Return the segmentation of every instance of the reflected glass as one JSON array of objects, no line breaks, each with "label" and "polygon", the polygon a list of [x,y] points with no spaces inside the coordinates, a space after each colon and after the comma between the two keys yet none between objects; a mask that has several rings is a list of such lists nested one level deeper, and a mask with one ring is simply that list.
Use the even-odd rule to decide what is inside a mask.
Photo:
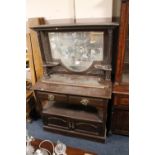
[{"label": "reflected glass", "polygon": [[103,49],[104,49],[103,45],[104,33],[102,32],[51,32],[47,34],[49,35],[49,37],[50,45],[53,59],[60,59],[63,65],[68,69],[72,71],[79,72],[81,72],[86,70],[92,65],[93,61],[102,61],[103,59]]},{"label": "reflected glass", "polygon": [[125,54],[123,67],[122,78],[122,82],[125,83],[129,83],[129,28],[128,30],[128,34],[126,38],[126,42],[125,46],[126,44],[125,50]]}]

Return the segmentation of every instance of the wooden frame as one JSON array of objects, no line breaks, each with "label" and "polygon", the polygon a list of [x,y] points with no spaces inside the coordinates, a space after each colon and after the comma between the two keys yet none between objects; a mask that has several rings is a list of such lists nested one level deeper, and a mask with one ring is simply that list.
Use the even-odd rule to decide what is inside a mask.
[{"label": "wooden frame", "polygon": [[27,22],[27,30],[26,39],[28,51],[30,66],[31,75],[32,85],[34,85],[38,79],[39,80],[43,75],[43,71],[41,55],[38,41],[37,34],[37,33],[29,28],[29,27],[34,26],[40,25],[41,24],[45,24],[45,22],[43,18],[30,18]]},{"label": "wooden frame", "polygon": [[[110,80],[111,78],[111,61],[112,49],[112,45],[113,37],[112,39],[114,29],[119,25],[116,23],[108,23],[110,24],[105,24],[87,25],[83,24],[77,25],[79,24],[71,25],[46,25],[36,26],[30,27],[34,30],[37,31],[39,42],[40,47],[43,61],[44,74],[47,79],[51,73],[54,71],[55,72],[72,74],[72,71],[67,70],[58,60],[56,64],[55,63],[56,60],[53,60],[49,43],[48,33],[51,32],[67,32],[90,31],[99,31],[104,32],[104,60],[100,62],[95,62],[94,60],[94,64],[100,65],[99,68],[105,68],[103,69],[105,72],[105,79]],[[102,73],[100,71],[100,73],[96,71],[98,69],[91,67],[86,71],[80,72],[76,72],[76,74],[80,74],[95,75]],[[59,67],[57,67],[56,66],[59,64]],[[54,69],[55,67],[57,68],[55,69]]]},{"label": "wooden frame", "polygon": [[116,65],[115,80],[116,83],[121,83],[121,78],[123,70],[125,51],[126,43],[125,43],[128,30],[128,26],[129,14],[129,1],[127,0],[122,0],[121,9],[120,23],[119,34],[118,50],[118,53],[116,61],[117,61]]},{"label": "wooden frame", "polygon": [[[122,81],[122,78],[124,63],[126,49],[126,42],[128,30],[129,18],[129,0],[122,0],[121,4],[120,23],[119,32],[118,45],[118,49],[117,58],[115,62],[116,63],[115,74],[115,80],[114,80],[112,93],[113,93],[112,97],[112,101],[111,108],[109,116],[111,120],[111,127],[112,133],[126,135],[130,134],[129,133],[129,83],[126,83]],[[110,115],[111,113],[111,117]]]}]

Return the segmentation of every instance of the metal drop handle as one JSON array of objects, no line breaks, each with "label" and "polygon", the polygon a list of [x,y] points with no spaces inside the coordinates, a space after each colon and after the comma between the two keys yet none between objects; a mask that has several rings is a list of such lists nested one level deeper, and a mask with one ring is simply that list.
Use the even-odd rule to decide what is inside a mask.
[{"label": "metal drop handle", "polygon": [[81,104],[87,106],[87,105],[89,102],[90,101],[86,98],[83,98],[80,102]]}]

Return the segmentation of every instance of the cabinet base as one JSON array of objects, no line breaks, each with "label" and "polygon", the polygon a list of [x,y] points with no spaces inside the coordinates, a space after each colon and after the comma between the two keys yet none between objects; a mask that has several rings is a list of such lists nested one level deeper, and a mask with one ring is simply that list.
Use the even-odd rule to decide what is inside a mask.
[{"label": "cabinet base", "polygon": [[104,143],[106,142],[106,136],[103,137],[103,136],[90,135],[85,133],[79,133],[75,131],[62,129],[58,128],[51,127],[44,125],[43,128],[44,130],[52,132],[59,134],[65,135],[66,136],[70,136],[79,138],[83,138],[94,141]]}]

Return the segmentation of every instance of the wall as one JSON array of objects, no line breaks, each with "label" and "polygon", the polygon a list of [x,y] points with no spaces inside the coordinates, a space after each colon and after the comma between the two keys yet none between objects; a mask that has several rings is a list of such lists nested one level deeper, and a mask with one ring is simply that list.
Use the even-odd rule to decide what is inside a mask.
[{"label": "wall", "polygon": [[119,17],[120,15],[120,10],[121,4],[121,0],[113,0],[113,17]]},{"label": "wall", "polygon": [[[26,11],[27,9],[27,18],[39,17],[43,17],[47,20],[66,19],[70,20],[74,18],[74,0],[26,0],[27,4]],[[88,19],[92,18],[97,19],[103,20],[101,19],[107,18],[111,19],[112,18],[113,6],[113,1],[119,1],[117,0],[75,0],[75,4],[76,8],[75,10],[76,18],[79,19]]]},{"label": "wall", "polygon": [[45,17],[47,19],[58,19],[69,18],[73,18],[73,5],[72,0],[26,0],[27,4],[26,11],[27,11],[26,16],[27,14],[27,18],[40,17]]}]

